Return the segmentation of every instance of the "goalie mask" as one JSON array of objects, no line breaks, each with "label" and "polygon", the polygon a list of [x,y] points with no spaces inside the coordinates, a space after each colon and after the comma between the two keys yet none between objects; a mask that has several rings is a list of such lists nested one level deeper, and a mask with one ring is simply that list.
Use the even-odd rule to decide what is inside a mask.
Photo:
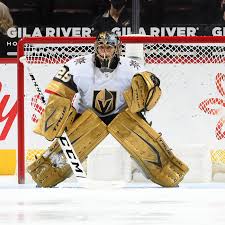
[{"label": "goalie mask", "polygon": [[109,32],[100,32],[96,39],[95,46],[95,65],[103,72],[111,72],[117,67],[119,60],[121,49],[121,43],[118,37],[115,33]]}]

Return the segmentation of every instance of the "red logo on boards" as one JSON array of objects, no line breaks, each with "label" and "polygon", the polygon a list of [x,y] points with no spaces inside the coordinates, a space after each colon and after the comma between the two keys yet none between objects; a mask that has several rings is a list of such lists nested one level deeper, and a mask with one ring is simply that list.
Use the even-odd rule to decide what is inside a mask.
[{"label": "red logo on boards", "polygon": [[[10,95],[4,95],[2,99],[0,99],[0,123],[3,123],[4,121],[4,126],[0,131],[0,141],[3,140],[5,140],[12,125],[14,121],[17,114],[17,100],[11,108],[10,110],[6,111],[6,108],[8,104],[9,98],[10,100]],[[1,81],[0,84],[0,94],[2,91],[3,87]]]},{"label": "red logo on boards", "polygon": [[[17,101],[15,102],[13,106],[9,106],[10,95],[7,94],[0,98],[0,141],[2,140],[6,140],[8,134],[11,128],[17,114]],[[34,112],[31,116],[31,120],[36,123],[37,123],[38,119],[36,113],[39,115],[40,115],[43,113],[44,109],[43,104],[39,95],[34,95],[31,100],[31,106],[34,111]],[[3,90],[4,92],[2,83],[0,81],[0,95]],[[2,125],[3,123],[3,127],[2,129]]]},{"label": "red logo on boards", "polygon": [[215,82],[216,86],[218,92],[221,97],[218,98],[218,97],[209,98],[203,101],[199,104],[199,108],[206,113],[210,115],[217,116],[219,116],[219,120],[216,126],[215,132],[217,140],[225,139],[225,129],[224,131],[225,125],[225,74],[219,73],[216,76]]}]

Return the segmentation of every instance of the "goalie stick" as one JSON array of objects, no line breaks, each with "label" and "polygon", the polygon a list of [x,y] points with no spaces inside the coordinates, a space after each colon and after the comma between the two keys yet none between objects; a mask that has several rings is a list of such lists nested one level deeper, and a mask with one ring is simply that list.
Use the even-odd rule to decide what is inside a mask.
[{"label": "goalie stick", "polygon": [[[82,165],[71,143],[65,131],[64,131],[61,137],[57,138],[58,141],[63,152],[66,157],[67,161],[71,168],[76,178],[85,178],[87,177]],[[26,67],[33,84],[34,85],[37,92],[40,96],[41,100],[44,105],[46,105],[46,102],[45,97],[34,76],[30,69],[25,57],[21,57],[20,60],[21,63]]]}]

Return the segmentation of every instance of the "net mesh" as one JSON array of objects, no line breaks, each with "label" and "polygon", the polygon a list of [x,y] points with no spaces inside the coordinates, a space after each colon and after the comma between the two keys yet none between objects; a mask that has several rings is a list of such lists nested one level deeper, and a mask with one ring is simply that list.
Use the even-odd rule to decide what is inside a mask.
[{"label": "net mesh", "polygon": [[[147,43],[143,45],[143,49],[145,61],[149,63],[174,64],[179,63],[225,63],[225,46],[221,45],[211,44],[212,45],[206,44],[171,44],[153,44]],[[94,48],[93,44],[82,45],[78,44],[63,44],[65,45],[47,44],[44,45],[40,44],[25,44],[25,53],[26,59],[28,63],[64,63],[71,59],[75,57],[94,53]],[[124,57],[126,50],[126,45],[122,45],[122,54]]]},{"label": "net mesh", "polygon": [[218,45],[202,44],[188,44],[182,43],[184,44],[153,44],[155,45],[148,44],[144,45],[144,49],[146,60],[147,62],[152,63],[161,63],[163,64],[180,63],[223,63],[225,59],[224,56],[225,50],[225,46]]},{"label": "net mesh", "polygon": [[35,159],[41,156],[41,154],[45,152],[45,150],[41,149],[28,149],[26,153],[26,162],[29,163],[33,162]]},{"label": "net mesh", "polygon": [[64,44],[66,45],[48,44],[44,45],[40,44],[41,45],[35,44],[37,45],[31,44],[26,44],[24,48],[25,54],[26,59],[27,63],[35,64],[40,63],[55,64],[62,64],[77,56],[81,56],[94,53],[94,45],[92,44],[86,45]]},{"label": "net mesh", "polygon": [[214,163],[218,163],[225,164],[225,151],[221,149],[217,149],[219,150],[212,150],[211,153],[212,162]]}]

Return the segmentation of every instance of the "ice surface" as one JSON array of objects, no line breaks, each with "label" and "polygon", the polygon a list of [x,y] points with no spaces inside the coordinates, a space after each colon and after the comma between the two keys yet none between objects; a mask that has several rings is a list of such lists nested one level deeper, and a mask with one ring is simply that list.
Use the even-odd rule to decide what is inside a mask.
[{"label": "ice surface", "polygon": [[9,224],[50,225],[48,224],[61,225],[67,224],[80,225],[146,225],[150,224],[155,225],[212,225],[225,225],[225,183],[196,184],[183,184],[178,188],[162,188],[156,185],[152,184],[133,183],[133,184],[102,182],[90,183],[89,186],[83,187],[75,183],[61,185],[57,188],[35,188],[34,184],[23,185],[9,184],[2,182],[0,177],[0,223],[5,225]]}]

